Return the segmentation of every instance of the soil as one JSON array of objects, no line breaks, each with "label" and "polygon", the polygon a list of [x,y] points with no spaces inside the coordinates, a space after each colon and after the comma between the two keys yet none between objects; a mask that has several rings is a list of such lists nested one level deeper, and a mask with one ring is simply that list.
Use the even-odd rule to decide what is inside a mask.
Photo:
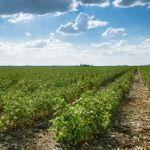
[{"label": "soil", "polygon": [[0,134],[0,150],[57,150],[150,150],[150,94],[148,88],[144,84],[141,78],[139,70],[135,74],[133,83],[128,95],[122,102],[120,107],[114,116],[113,119],[110,132],[106,135],[98,138],[94,140],[75,147],[71,147],[66,145],[62,145],[58,143],[53,140],[53,133],[47,131],[49,125],[48,120],[44,120],[36,123],[34,126],[21,128],[7,134]]}]

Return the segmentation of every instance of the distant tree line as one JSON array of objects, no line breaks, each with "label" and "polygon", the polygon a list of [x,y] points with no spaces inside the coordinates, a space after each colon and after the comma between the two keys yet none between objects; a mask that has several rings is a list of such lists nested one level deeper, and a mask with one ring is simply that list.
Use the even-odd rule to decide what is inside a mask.
[{"label": "distant tree line", "polygon": [[80,64],[80,67],[86,67],[93,66],[93,63],[92,65],[86,64]]}]

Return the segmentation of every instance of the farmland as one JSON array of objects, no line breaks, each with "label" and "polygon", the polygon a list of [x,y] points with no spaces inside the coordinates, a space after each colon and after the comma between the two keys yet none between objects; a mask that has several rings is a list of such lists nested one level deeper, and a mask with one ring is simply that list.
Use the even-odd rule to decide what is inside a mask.
[{"label": "farmland", "polygon": [[150,68],[146,67],[143,67],[139,70],[141,71],[141,75],[145,84],[149,89],[150,91]]},{"label": "farmland", "polygon": [[31,126],[37,122],[46,118],[50,118],[49,121],[50,124],[48,128],[49,132],[55,133],[54,138],[57,142],[76,145],[91,140],[100,135],[108,134],[111,127],[113,117],[119,109],[121,104],[132,88],[131,88],[134,83],[134,76],[138,73],[141,79],[150,90],[150,67],[139,67],[138,69],[135,67],[0,67],[0,132],[5,133],[12,132],[17,129],[26,126]]}]

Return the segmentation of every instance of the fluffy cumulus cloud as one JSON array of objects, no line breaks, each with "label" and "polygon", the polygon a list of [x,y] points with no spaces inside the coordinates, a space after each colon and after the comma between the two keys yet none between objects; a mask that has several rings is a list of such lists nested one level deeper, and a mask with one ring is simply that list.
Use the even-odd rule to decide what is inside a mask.
[{"label": "fluffy cumulus cloud", "polygon": [[9,22],[13,24],[15,24],[21,22],[30,21],[34,19],[34,16],[31,14],[26,14],[19,12],[21,13],[18,13],[10,15],[2,15],[1,18],[6,19],[8,19],[8,23]]},{"label": "fluffy cumulus cloud", "polygon": [[94,6],[105,7],[109,6],[109,0],[81,0],[81,3],[89,6]]},{"label": "fluffy cumulus cloud", "polygon": [[125,34],[125,29],[123,28],[113,28],[111,27],[107,29],[106,30],[103,34],[102,32],[102,36],[106,37],[107,36],[114,36],[119,35],[126,36],[127,34],[126,32]]},{"label": "fluffy cumulus cloud", "polygon": [[75,9],[77,4],[76,1],[77,0],[13,0],[13,3],[12,0],[0,0],[0,15],[7,14],[15,14],[19,12],[34,14],[41,14],[57,12],[65,12],[70,10],[74,10]]},{"label": "fluffy cumulus cloud", "polygon": [[137,6],[148,6],[149,8],[150,4],[150,1],[148,0],[116,0],[112,3],[117,7],[124,7],[125,8]]},{"label": "fluffy cumulus cloud", "polygon": [[74,22],[70,22],[64,25],[61,25],[57,30],[58,33],[60,33],[68,35],[73,35],[80,34],[86,31],[94,28],[106,26],[108,23],[109,22],[99,20],[95,20],[94,16],[91,17],[84,13],[80,13],[76,18]]}]

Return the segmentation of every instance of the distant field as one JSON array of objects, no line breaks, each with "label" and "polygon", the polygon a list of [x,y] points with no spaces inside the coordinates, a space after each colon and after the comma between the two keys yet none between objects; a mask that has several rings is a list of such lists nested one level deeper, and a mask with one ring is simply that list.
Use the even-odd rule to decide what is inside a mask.
[{"label": "distant field", "polygon": [[[56,131],[56,138],[58,141],[76,144],[82,141],[90,139],[96,134],[103,134],[109,127],[112,116],[119,106],[120,102],[124,96],[129,90],[132,84],[133,75],[136,70],[136,67],[0,67],[0,132],[8,131],[23,125],[29,125],[36,121],[50,116],[52,119],[52,126],[50,129]],[[140,69],[142,77],[146,85],[150,88],[150,67],[141,67]]]}]

